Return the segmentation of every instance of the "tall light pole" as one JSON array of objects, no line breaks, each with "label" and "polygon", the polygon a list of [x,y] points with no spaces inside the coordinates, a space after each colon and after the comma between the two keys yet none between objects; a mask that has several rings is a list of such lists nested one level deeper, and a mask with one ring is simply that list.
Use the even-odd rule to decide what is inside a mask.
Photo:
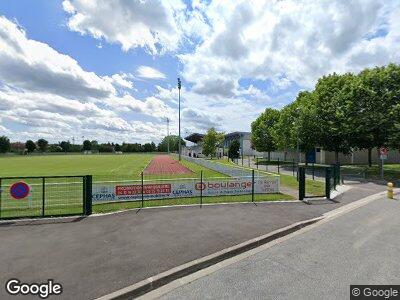
[{"label": "tall light pole", "polygon": [[180,108],[181,104],[180,99],[181,81],[179,77],[177,78],[178,82],[178,96],[179,98],[178,103],[179,117],[178,121],[179,125],[178,124],[179,138],[178,145],[179,157],[179,161],[181,161],[181,115]]},{"label": "tall light pole", "polygon": [[168,154],[170,153],[169,142],[169,118],[166,119],[167,123],[167,150]]}]

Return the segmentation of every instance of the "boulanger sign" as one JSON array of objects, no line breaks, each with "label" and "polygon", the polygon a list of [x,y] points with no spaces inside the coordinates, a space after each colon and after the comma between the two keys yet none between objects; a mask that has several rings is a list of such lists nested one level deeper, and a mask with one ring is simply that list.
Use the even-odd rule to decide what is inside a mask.
[{"label": "boulanger sign", "polygon": [[[252,194],[252,182],[251,178],[242,178],[240,179],[225,179],[205,181],[201,182],[195,181],[174,181],[166,183],[152,183],[143,185],[143,199],[147,200],[152,199],[161,199],[187,197],[198,197],[201,193],[205,196],[240,195]],[[105,202],[118,201],[136,201],[142,199],[142,184],[118,185],[103,185],[93,184],[93,201]],[[279,178],[267,178],[261,177],[254,180],[254,192],[258,194],[279,193]]]}]

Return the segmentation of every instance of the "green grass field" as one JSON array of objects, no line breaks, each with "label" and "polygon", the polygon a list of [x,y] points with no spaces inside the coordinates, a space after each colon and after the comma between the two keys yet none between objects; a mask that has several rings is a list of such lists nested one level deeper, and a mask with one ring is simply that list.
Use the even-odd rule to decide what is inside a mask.
[{"label": "green grass field", "polygon": [[[4,177],[53,176],[92,175],[94,184],[100,184],[105,181],[114,184],[125,183],[130,185],[129,181],[137,180],[141,178],[140,174],[155,154],[134,154],[130,155],[46,155],[24,156],[0,156],[0,178],[1,183],[0,204],[0,218],[24,216],[58,215],[71,214],[79,214],[83,212],[83,177],[61,178],[46,178],[43,182],[43,178],[30,178],[22,179],[31,186],[30,196],[20,200],[13,199],[9,194],[10,186],[19,179],[4,179]],[[182,164],[193,171],[192,175],[145,176],[145,180],[153,182],[158,179],[183,178],[200,178],[200,171],[203,171],[203,178],[220,177],[229,177],[222,174],[182,159]],[[139,202],[124,202],[120,203],[93,203],[93,212],[101,212],[119,210],[124,208],[132,208],[142,204]],[[174,205],[181,204],[192,204],[200,202],[198,198],[186,198],[146,201],[144,206]],[[225,196],[205,198],[204,203],[236,202],[251,201],[251,194],[242,196]],[[255,201],[265,201],[288,200],[293,198],[289,196],[281,194],[255,195]],[[46,201],[43,209],[43,196]]]},{"label": "green grass field", "polygon": [[[140,174],[154,156],[154,154],[127,154],[125,155],[62,155],[8,156],[0,157],[0,177],[23,176],[37,176],[78,175],[93,175],[95,181],[109,178],[117,180],[132,179],[140,179]],[[225,177],[225,175],[219,173],[202,167],[196,164],[182,160],[183,164],[194,172],[193,175],[170,175],[162,177],[168,178],[200,177],[200,171],[203,170],[203,176],[208,177]],[[156,175],[154,176],[145,176],[151,178],[160,178],[161,176]]]}]

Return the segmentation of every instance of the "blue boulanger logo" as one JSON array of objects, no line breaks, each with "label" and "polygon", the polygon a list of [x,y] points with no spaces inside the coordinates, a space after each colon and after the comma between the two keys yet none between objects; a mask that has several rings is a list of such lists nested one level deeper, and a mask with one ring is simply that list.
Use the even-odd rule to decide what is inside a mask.
[{"label": "blue boulanger logo", "polygon": [[42,299],[45,299],[52,295],[58,295],[62,294],[63,290],[62,285],[58,283],[55,283],[53,279],[50,279],[43,283],[23,283],[19,280],[14,278],[8,280],[5,287],[8,294],[11,295],[31,295],[38,296]]}]

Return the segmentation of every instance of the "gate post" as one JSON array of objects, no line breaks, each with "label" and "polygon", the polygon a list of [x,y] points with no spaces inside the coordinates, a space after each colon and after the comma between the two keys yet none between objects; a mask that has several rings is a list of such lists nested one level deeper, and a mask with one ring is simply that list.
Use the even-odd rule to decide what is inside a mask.
[{"label": "gate post", "polygon": [[85,207],[84,214],[87,215],[91,215],[92,213],[92,175],[87,175],[83,177],[84,183],[85,193],[84,206]]},{"label": "gate post", "polygon": [[304,200],[305,196],[305,167],[300,167],[298,168],[299,180],[298,178],[299,186],[299,200]]},{"label": "gate post", "polygon": [[252,202],[254,202],[254,193],[255,177],[255,171],[253,168],[252,173]]},{"label": "gate post", "polygon": [[327,199],[330,199],[330,194],[331,188],[330,184],[331,184],[330,178],[331,180],[331,168],[327,167],[326,169],[325,180],[325,195]]}]

